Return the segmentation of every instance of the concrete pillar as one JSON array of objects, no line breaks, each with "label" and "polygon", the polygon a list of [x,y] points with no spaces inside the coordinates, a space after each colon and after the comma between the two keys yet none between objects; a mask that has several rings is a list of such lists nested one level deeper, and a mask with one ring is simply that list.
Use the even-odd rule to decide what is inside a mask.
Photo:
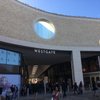
[{"label": "concrete pillar", "polygon": [[72,66],[72,75],[73,83],[76,82],[78,83],[76,84],[79,84],[81,80],[82,81],[84,85],[83,78],[82,65],[81,60],[81,56],[80,51],[76,49],[77,50],[73,50],[72,53],[71,68]]}]

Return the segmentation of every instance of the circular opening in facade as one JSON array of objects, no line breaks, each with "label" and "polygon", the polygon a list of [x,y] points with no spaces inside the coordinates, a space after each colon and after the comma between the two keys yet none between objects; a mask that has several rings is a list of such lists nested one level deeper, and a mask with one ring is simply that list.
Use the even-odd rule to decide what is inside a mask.
[{"label": "circular opening in facade", "polygon": [[47,20],[43,19],[41,19],[37,21],[34,26],[36,34],[41,38],[46,39],[52,39],[55,35],[55,28],[53,24]]}]

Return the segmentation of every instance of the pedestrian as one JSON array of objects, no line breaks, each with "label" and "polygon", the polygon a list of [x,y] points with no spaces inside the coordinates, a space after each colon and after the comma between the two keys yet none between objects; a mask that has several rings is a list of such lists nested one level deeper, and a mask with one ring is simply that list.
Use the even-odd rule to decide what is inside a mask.
[{"label": "pedestrian", "polygon": [[93,79],[92,84],[92,88],[94,97],[96,94],[97,89],[97,85],[95,81]]},{"label": "pedestrian", "polygon": [[78,86],[76,82],[75,82],[73,86],[73,88],[74,94],[78,94]]},{"label": "pedestrian", "polygon": [[83,94],[83,86],[82,81],[80,81],[78,89],[78,93],[81,94]]},{"label": "pedestrian", "polygon": [[53,100],[61,100],[59,99],[60,97],[60,93],[58,89],[58,87],[54,87],[56,88],[54,89],[52,94]]},{"label": "pedestrian", "polygon": [[67,85],[63,79],[62,85],[62,89],[63,97],[66,97]]}]

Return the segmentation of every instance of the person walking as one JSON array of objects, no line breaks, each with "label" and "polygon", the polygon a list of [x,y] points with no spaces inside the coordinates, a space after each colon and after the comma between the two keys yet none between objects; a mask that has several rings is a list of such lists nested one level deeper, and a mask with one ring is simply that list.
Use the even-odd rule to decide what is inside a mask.
[{"label": "person walking", "polygon": [[55,86],[55,90],[53,90],[52,96],[53,98],[51,99],[56,100],[60,100],[60,93],[57,86],[56,88]]},{"label": "person walking", "polygon": [[92,88],[94,97],[96,95],[97,87],[96,83],[93,79],[92,84]]},{"label": "person walking", "polygon": [[62,89],[63,97],[66,97],[67,85],[65,81],[63,79],[62,85]]},{"label": "person walking", "polygon": [[74,94],[78,94],[78,86],[76,82],[75,82],[73,86],[73,88]]},{"label": "person walking", "polygon": [[83,86],[82,81],[80,81],[78,89],[78,93],[81,94],[83,94]]}]

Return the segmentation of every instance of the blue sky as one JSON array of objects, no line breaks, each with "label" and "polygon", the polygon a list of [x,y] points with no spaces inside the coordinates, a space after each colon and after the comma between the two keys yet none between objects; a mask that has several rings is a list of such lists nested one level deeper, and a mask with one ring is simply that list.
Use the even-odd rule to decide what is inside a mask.
[{"label": "blue sky", "polygon": [[43,10],[54,13],[66,15],[73,16],[83,16],[87,17],[100,18],[100,0],[17,0],[23,2],[29,5]]}]

